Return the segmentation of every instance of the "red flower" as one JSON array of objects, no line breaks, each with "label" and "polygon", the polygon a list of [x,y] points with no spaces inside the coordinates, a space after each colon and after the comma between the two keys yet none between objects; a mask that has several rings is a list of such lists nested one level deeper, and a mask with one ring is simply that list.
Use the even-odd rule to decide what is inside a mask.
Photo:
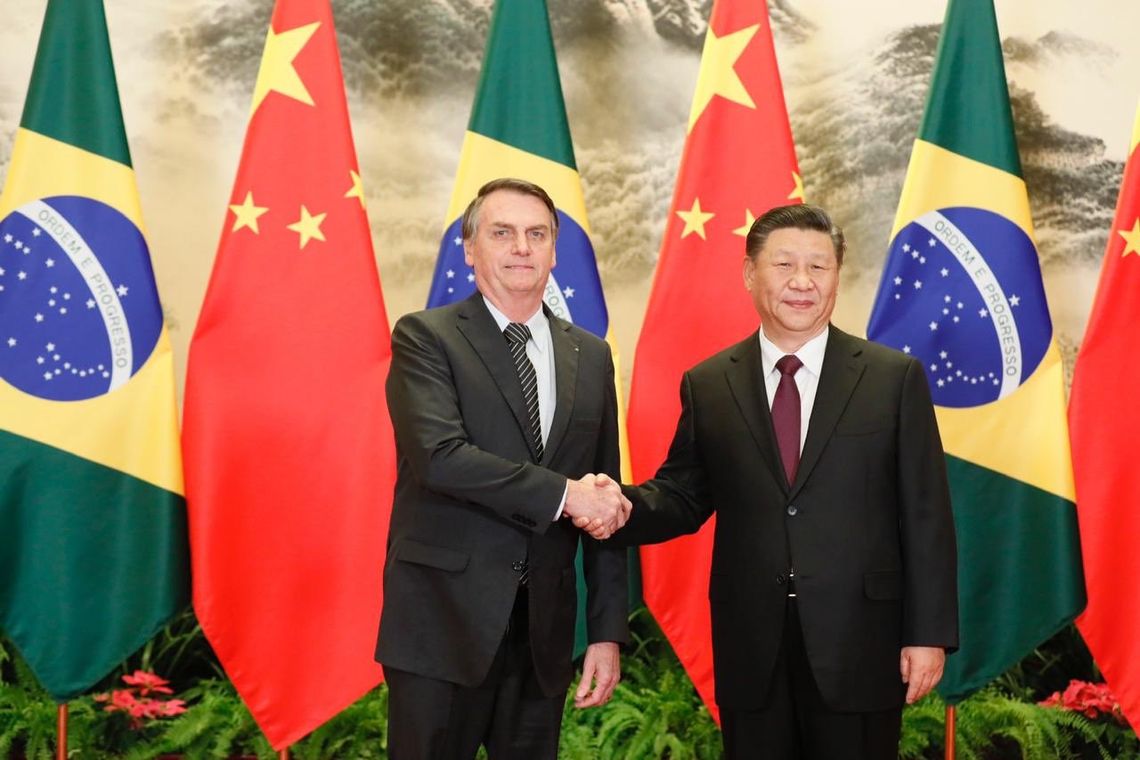
[{"label": "red flower", "polygon": [[122,680],[129,685],[139,687],[139,691],[140,695],[144,696],[152,692],[170,694],[174,693],[168,686],[169,682],[153,673],[148,671],[136,670],[134,673],[122,676]]},{"label": "red flower", "polygon": [[173,699],[159,703],[160,707],[158,717],[168,717],[181,714],[186,712],[185,702],[183,700]]},{"label": "red flower", "polygon": [[1125,720],[1119,704],[1105,683],[1095,684],[1073,679],[1063,692],[1055,692],[1038,704],[1048,707],[1053,707],[1080,713],[1091,719],[1095,719],[1103,715],[1111,716],[1123,724]]},{"label": "red flower", "polygon": [[130,716],[132,729],[141,729],[146,722],[157,719],[177,715],[186,712],[185,701],[176,699],[167,700],[154,698],[151,694],[172,694],[173,692],[168,686],[168,681],[152,673],[145,671],[137,670],[132,674],[125,675],[121,678],[129,687],[125,689],[115,690],[108,694],[95,695],[94,701],[107,704],[103,709],[108,712],[122,712]]},{"label": "red flower", "polygon": [[110,696],[110,704],[104,708],[107,711],[129,711],[138,703],[134,694],[131,690],[114,690]]}]

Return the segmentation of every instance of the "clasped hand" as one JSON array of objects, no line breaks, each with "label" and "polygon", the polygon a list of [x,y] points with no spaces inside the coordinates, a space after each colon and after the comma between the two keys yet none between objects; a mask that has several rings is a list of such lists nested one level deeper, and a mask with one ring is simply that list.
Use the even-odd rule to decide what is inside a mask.
[{"label": "clasped hand", "polygon": [[633,505],[622,493],[618,483],[604,474],[595,475],[589,474],[578,480],[569,480],[563,515],[572,520],[575,526],[583,530],[596,539],[607,539],[627,522]]}]

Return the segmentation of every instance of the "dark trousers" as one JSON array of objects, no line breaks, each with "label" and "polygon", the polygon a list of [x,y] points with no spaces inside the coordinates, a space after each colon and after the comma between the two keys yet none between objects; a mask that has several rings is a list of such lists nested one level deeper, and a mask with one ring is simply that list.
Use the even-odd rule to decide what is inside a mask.
[{"label": "dark trousers", "polygon": [[525,587],[520,587],[509,625],[486,679],[478,687],[469,687],[386,668],[385,674],[389,689],[388,720],[388,749],[390,760],[473,760],[480,745],[486,746],[490,760],[556,760],[559,734],[565,696],[546,697],[536,681],[529,638],[527,594]]},{"label": "dark trousers", "polygon": [[814,679],[806,654],[796,601],[789,597],[780,649],[765,706],[758,710],[722,710],[721,715],[726,760],[896,760],[901,724],[901,707],[879,712],[844,713],[831,710],[826,706]]}]

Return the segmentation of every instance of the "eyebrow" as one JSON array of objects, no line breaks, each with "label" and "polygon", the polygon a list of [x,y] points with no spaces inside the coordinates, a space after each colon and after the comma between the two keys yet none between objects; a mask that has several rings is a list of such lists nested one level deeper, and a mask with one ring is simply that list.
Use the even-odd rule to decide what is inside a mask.
[{"label": "eyebrow", "polygon": [[524,226],[498,221],[490,221],[487,226],[493,227],[511,229],[516,229],[520,227],[527,231],[538,230],[550,231],[553,228],[548,224],[541,224]]},{"label": "eyebrow", "polygon": [[[829,258],[829,252],[825,251],[807,251],[802,254],[803,257],[808,258]],[[777,256],[796,256],[800,255],[796,251],[785,249],[777,249],[770,254],[774,257]]]}]

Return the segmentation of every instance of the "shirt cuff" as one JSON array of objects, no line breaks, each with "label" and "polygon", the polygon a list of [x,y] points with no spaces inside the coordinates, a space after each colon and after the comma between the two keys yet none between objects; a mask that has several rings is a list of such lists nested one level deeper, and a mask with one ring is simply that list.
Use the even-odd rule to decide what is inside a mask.
[{"label": "shirt cuff", "polygon": [[561,518],[566,502],[567,497],[568,493],[568,485],[569,481],[568,479],[564,491],[560,504],[556,513],[552,521],[555,522]]}]

